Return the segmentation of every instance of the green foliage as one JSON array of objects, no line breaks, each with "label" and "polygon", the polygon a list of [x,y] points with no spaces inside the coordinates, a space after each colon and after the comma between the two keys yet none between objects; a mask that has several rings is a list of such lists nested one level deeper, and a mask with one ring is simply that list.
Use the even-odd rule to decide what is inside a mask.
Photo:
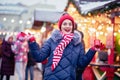
[{"label": "green foliage", "polygon": [[116,51],[120,54],[120,34],[117,34],[116,37],[115,43],[115,47]]}]

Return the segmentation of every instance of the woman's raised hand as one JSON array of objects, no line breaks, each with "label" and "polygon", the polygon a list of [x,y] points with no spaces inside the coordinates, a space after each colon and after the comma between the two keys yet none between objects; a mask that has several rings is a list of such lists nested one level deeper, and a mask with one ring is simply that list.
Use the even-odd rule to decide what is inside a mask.
[{"label": "woman's raised hand", "polygon": [[34,36],[32,34],[28,33],[27,41],[28,40],[30,42],[35,42],[36,40]]}]

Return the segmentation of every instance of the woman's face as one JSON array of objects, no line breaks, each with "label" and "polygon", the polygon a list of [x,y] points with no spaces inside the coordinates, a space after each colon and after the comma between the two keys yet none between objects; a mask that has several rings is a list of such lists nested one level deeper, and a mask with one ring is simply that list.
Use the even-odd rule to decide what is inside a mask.
[{"label": "woman's face", "polygon": [[11,42],[9,43],[13,42],[13,37],[11,37],[13,36],[9,37],[8,42]]},{"label": "woman's face", "polygon": [[61,26],[61,30],[64,34],[68,34],[72,33],[72,31],[73,25],[71,20],[67,19],[63,21]]}]

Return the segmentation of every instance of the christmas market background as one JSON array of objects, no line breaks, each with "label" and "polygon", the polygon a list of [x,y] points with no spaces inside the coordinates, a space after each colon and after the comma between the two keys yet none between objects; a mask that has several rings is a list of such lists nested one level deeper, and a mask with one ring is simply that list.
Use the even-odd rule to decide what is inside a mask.
[{"label": "christmas market background", "polygon": [[[25,31],[26,33],[30,32],[36,37],[37,41],[40,45],[47,39],[53,30],[57,28],[57,22],[59,18],[65,11],[67,12],[74,17],[75,21],[76,22],[78,26],[78,30],[82,31],[84,34],[85,48],[86,52],[89,48],[90,47],[94,45],[94,40],[98,39],[104,44],[106,49],[104,50],[108,52],[108,64],[112,65],[113,64],[119,64],[120,66],[120,1],[118,0],[67,0],[59,1],[61,0],[56,0],[57,4],[53,4],[55,3],[49,0],[45,0],[48,2],[46,2],[43,0],[41,0],[41,2],[39,5],[38,2],[29,4],[26,5],[22,3],[12,4],[13,3],[5,4],[7,1],[5,0],[0,2],[0,37],[2,38],[7,34],[12,34],[16,35],[17,33],[21,31]],[[111,77],[111,75],[116,79],[114,80],[119,80],[120,76],[120,68],[118,68],[112,69],[114,68],[101,69],[97,67],[98,68],[91,69],[93,68],[89,67],[85,71],[84,75],[86,78],[86,80],[88,76],[86,75],[85,74],[86,73],[88,74],[88,71],[91,75],[91,79],[89,75],[89,77],[90,80],[101,78],[101,80],[107,79],[106,78],[106,74]],[[98,54],[97,52],[93,61],[93,62],[97,62]],[[101,73],[95,73],[99,75],[97,75],[93,74],[98,71],[96,71],[97,70]],[[114,74],[108,74],[107,71],[112,71],[110,72]],[[63,5],[62,7],[59,5]],[[112,75],[116,74],[115,75],[115,76]],[[11,0],[7,0],[9,1]],[[37,1],[39,0],[35,0]]]}]

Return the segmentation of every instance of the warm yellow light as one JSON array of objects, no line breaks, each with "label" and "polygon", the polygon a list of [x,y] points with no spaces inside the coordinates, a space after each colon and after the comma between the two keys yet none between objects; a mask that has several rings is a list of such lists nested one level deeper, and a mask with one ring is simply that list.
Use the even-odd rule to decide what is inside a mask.
[{"label": "warm yellow light", "polygon": [[120,30],[117,31],[120,33]]},{"label": "warm yellow light", "polygon": [[114,29],[111,27],[107,27],[107,31],[112,31]]},{"label": "warm yellow light", "polygon": [[91,13],[88,13],[88,16],[91,16]]},{"label": "warm yellow light", "polygon": [[100,35],[103,35],[103,32],[100,32]]},{"label": "warm yellow light", "polygon": [[12,35],[14,35],[14,32],[9,33]]},{"label": "warm yellow light", "polygon": [[116,34],[118,33],[114,33],[114,36],[118,35]]},{"label": "warm yellow light", "polygon": [[118,43],[120,46],[120,40],[119,38]]},{"label": "warm yellow light", "polygon": [[1,33],[4,35],[7,33],[5,32]]},{"label": "warm yellow light", "polygon": [[43,34],[46,30],[46,28],[44,27],[43,28],[42,26],[41,31]]},{"label": "warm yellow light", "polygon": [[96,37],[100,36],[99,35],[99,32],[96,32]]},{"label": "warm yellow light", "polygon": [[95,28],[89,28],[89,31],[93,33],[97,31],[96,30]]},{"label": "warm yellow light", "polygon": [[101,24],[99,27],[98,25],[98,30],[101,30],[102,28]]},{"label": "warm yellow light", "polygon": [[85,27],[81,27],[81,30],[84,31],[85,29]]},{"label": "warm yellow light", "polygon": [[25,32],[27,34],[32,32],[28,29],[26,29]]},{"label": "warm yellow light", "polygon": [[10,34],[10,32],[6,32],[6,34]]},{"label": "warm yellow light", "polygon": [[19,32],[14,32],[13,35],[17,35],[18,33]]},{"label": "warm yellow light", "polygon": [[92,20],[93,25],[96,21],[94,20]]},{"label": "warm yellow light", "polygon": [[107,33],[105,33],[105,36],[107,36]]},{"label": "warm yellow light", "polygon": [[74,13],[76,10],[75,8],[71,8],[71,9]]}]

